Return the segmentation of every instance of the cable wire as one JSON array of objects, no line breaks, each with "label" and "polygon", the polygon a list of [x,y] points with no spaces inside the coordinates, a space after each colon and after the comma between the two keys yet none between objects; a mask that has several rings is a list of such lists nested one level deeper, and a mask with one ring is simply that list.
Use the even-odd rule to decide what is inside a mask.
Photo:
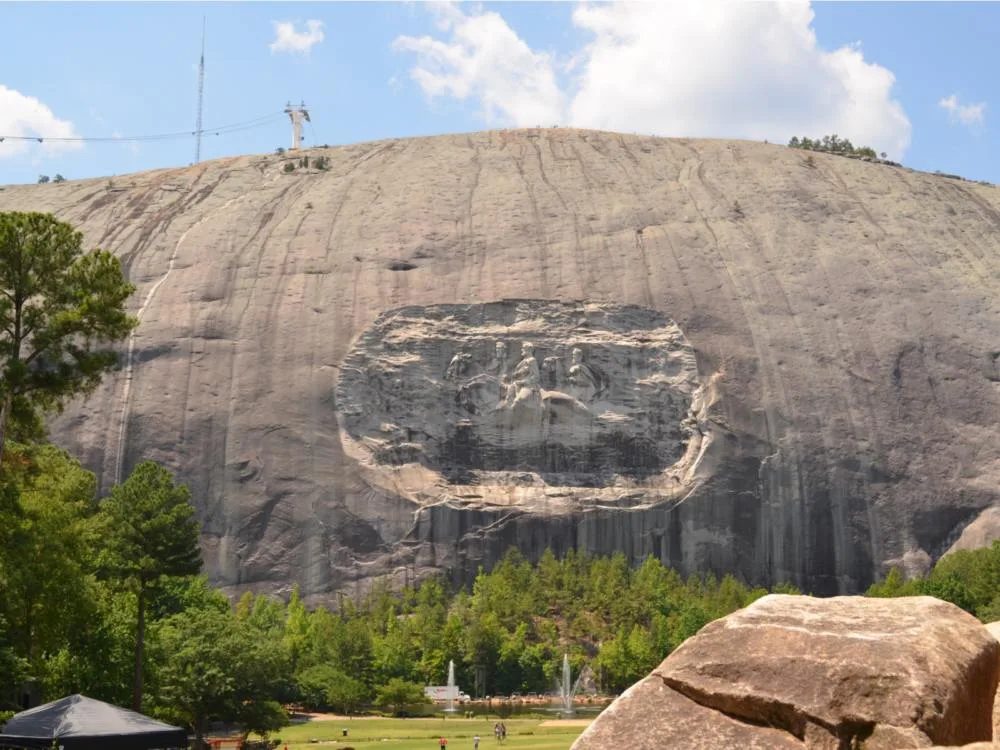
[{"label": "cable wire", "polygon": [[[36,136],[0,136],[0,140],[35,141],[42,143],[46,141],[63,142],[122,142],[151,141],[193,137],[197,135],[199,130],[188,131],[160,134],[136,136],[58,137]],[[283,111],[263,116],[239,123],[212,128],[207,128],[200,131],[201,135],[220,135],[258,127],[285,117]]]}]

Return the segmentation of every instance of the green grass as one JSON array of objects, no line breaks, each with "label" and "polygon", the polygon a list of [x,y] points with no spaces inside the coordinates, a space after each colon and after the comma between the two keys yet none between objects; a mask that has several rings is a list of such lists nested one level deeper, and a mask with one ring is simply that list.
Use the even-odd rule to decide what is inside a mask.
[{"label": "green grass", "polygon": [[[542,719],[506,719],[507,739],[501,746],[493,736],[494,719],[477,718],[471,719],[453,718],[375,719],[359,718],[355,719],[316,721],[287,727],[277,734],[290,750],[300,750],[353,747],[357,750],[372,750],[379,747],[388,750],[439,750],[438,738],[444,736],[449,740],[447,750],[473,750],[473,735],[479,733],[481,750],[567,750],[585,727],[579,725],[559,726],[540,726]],[[350,733],[346,741],[341,735],[341,729],[347,727]]]}]

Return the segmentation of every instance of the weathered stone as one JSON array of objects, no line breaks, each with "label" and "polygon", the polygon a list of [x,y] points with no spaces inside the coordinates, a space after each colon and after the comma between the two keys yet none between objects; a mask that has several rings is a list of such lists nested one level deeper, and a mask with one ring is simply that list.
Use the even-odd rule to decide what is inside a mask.
[{"label": "weathered stone", "polygon": [[631,750],[721,750],[727,748],[754,750],[804,750],[805,744],[786,732],[737,720],[698,704],[670,688],[657,676],[651,675],[628,689],[587,728],[573,744],[571,750],[608,750],[612,748],[627,748]]},{"label": "weathered stone", "polygon": [[[1000,693],[994,696],[992,719],[993,729],[993,738],[1000,738]],[[987,631],[996,639],[1000,642],[1000,621],[996,621],[985,625]]]},{"label": "weathered stone", "polygon": [[[857,597],[814,598],[772,594],[731,615],[706,626],[671,655],[617,708],[615,704],[597,719],[575,748],[598,748],[640,714],[639,703],[647,718],[643,723],[655,746],[675,747],[671,726],[679,721],[730,727],[732,723],[781,731],[803,747],[830,750],[858,746],[877,750],[985,740],[992,738],[991,711],[1000,670],[1000,645],[973,617],[953,605],[932,598],[872,599]],[[719,742],[715,747],[740,747]]]},{"label": "weathered stone", "polygon": [[[143,319],[117,374],[51,424],[54,438],[96,471],[105,490],[144,457],[163,462],[191,487],[202,525],[207,573],[228,591],[286,591],[295,582],[310,602],[367,588],[372,577],[390,575],[399,583],[441,569],[463,582],[515,545],[533,559],[546,548],[656,557],[682,571],[734,572],[757,584],[787,581],[826,594],[862,591],[889,562],[915,571],[932,563],[983,510],[1000,504],[1000,363],[995,300],[1000,299],[1000,189],[817,153],[809,170],[797,151],[760,143],[669,139],[547,128],[389,141],[307,152],[329,157],[329,170],[283,170],[284,156],[237,157],[123,177],[5,188],[0,210],[48,210],[82,228],[86,243],[115,251],[138,289],[132,307]],[[694,393],[664,388],[675,406],[649,418],[657,436],[628,451],[650,393],[636,391],[632,407],[615,396],[607,410],[634,420],[587,465],[580,433],[570,430],[558,454],[504,451],[482,413],[470,417],[480,448],[442,430],[408,445],[387,419],[384,433],[341,412],[347,363],[378,349],[360,341],[412,308],[415,321],[444,305],[516,310],[515,299],[531,300],[533,319],[548,325],[559,303],[578,299],[578,310],[636,309],[676,327],[680,350],[692,356],[706,411],[676,420],[695,400]],[[626,332],[601,342],[561,321],[558,335],[497,327],[496,337],[470,319],[454,339],[442,334],[440,356],[424,352],[431,392],[456,387],[464,359],[456,360],[454,379],[443,377],[466,335],[474,367],[489,366],[489,341],[506,340],[512,376],[525,341],[534,342],[542,389],[600,402],[605,380],[585,374],[550,389],[545,362],[561,344],[564,370],[579,340],[583,363],[595,372],[643,343]],[[610,387],[622,393],[645,376],[612,366]],[[532,413],[535,389],[529,388],[511,412]],[[483,409],[488,380],[466,402]],[[463,474],[492,488],[480,499]],[[684,464],[693,439],[700,453]]]},{"label": "weathered stone", "polygon": [[695,470],[713,433],[706,419],[710,398],[700,381],[694,352],[676,325],[662,314],[635,306],[521,300],[479,305],[442,305],[391,311],[380,317],[356,342],[343,364],[336,392],[346,454],[356,459],[369,483],[423,505],[449,499],[468,507],[511,507],[554,514],[578,512],[601,504],[635,506],[637,493],[662,501],[681,498],[695,487]]},{"label": "weathered stone", "polygon": [[988,546],[1000,538],[1000,507],[989,507],[981,513],[964,528],[956,541],[948,548],[948,553],[955,551],[980,548]]}]

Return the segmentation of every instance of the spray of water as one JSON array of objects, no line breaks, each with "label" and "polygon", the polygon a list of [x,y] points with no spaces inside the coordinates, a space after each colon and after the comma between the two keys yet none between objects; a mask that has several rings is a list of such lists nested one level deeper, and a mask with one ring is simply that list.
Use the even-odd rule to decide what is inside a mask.
[{"label": "spray of water", "polygon": [[573,704],[576,693],[579,688],[583,672],[578,677],[575,683],[572,682],[572,678],[568,655],[564,654],[562,669],[561,679],[557,684],[557,691],[562,704],[562,712],[564,716],[570,716],[574,715],[574,711]]},{"label": "spray of water", "polygon": [[450,660],[448,668],[447,691],[447,705],[445,709],[446,712],[456,712],[455,703],[456,694],[454,660]]}]

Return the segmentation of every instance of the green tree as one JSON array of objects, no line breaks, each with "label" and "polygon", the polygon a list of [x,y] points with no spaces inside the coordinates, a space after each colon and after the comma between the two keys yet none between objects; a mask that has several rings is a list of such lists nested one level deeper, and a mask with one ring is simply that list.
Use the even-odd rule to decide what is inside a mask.
[{"label": "green tree", "polygon": [[52,181],[55,183],[61,183],[66,181],[66,178],[62,176],[63,175],[57,173],[54,177]]},{"label": "green tree", "polygon": [[103,374],[115,366],[119,360],[112,344],[125,338],[139,322],[125,312],[125,303],[135,288],[125,280],[118,259],[106,251],[82,252],[82,234],[49,214],[10,212],[0,214],[0,472],[9,425],[13,424],[34,438],[42,432],[41,416],[44,412],[61,410],[69,398],[95,389]]},{"label": "green tree", "polygon": [[45,184],[49,182],[50,178],[46,175],[40,175],[37,180],[38,184]]},{"label": "green tree", "polygon": [[880,598],[888,598],[902,596],[915,595],[916,591],[911,583],[904,581],[902,574],[897,568],[893,567],[883,581],[872,584],[866,592],[866,596]]},{"label": "green tree", "polygon": [[8,699],[15,694],[16,687],[24,675],[26,670],[23,660],[18,657],[15,650],[9,641],[6,622],[0,614],[0,714],[8,710],[19,708],[15,703],[8,703]]},{"label": "green tree", "polygon": [[391,709],[397,715],[406,712],[409,708],[428,704],[430,701],[426,698],[421,685],[405,681],[399,678],[392,678],[385,684],[377,688],[375,702],[378,706]]},{"label": "green tree", "polygon": [[326,698],[327,702],[334,710],[349,714],[357,710],[359,706],[369,699],[370,693],[367,687],[361,682],[339,671],[335,679],[329,683]]},{"label": "green tree", "polygon": [[208,608],[188,610],[156,623],[151,630],[151,655],[158,665],[156,677],[157,687],[153,700],[153,713],[166,719],[180,722],[192,729],[200,742],[210,720],[216,718],[235,721],[241,726],[244,737],[252,733],[267,734],[287,724],[287,716],[281,708],[281,701],[286,699],[287,653],[280,646],[280,642],[266,637],[248,621],[235,616],[228,608],[222,612],[213,605]]},{"label": "green tree", "polygon": [[232,615],[211,610],[195,611],[171,616],[158,625],[153,641],[161,667],[157,676],[158,688],[151,713],[167,720],[181,723],[195,732],[198,748],[211,718],[228,714],[233,704],[235,692],[234,672],[240,657],[238,639],[232,638],[240,623]]},{"label": "green tree", "polygon": [[360,681],[349,676],[331,664],[318,664],[302,672],[296,681],[302,701],[310,708],[319,709],[331,708],[344,713],[350,713],[356,710],[370,695],[366,686]]},{"label": "green tree", "polygon": [[104,573],[129,583],[136,596],[136,635],[133,695],[133,708],[142,711],[142,669],[145,628],[145,607],[152,591],[164,577],[193,575],[201,570],[201,555],[198,543],[199,529],[190,500],[190,493],[185,485],[175,485],[169,471],[149,461],[138,464],[124,483],[113,488],[111,495],[100,503],[99,525],[104,539],[104,547],[99,554],[98,563]]},{"label": "green tree", "polygon": [[300,598],[298,587],[294,586],[286,611],[286,616],[283,631],[284,643],[289,653],[293,672],[297,670],[307,649],[308,641],[309,618],[306,608]]},{"label": "green tree", "polygon": [[14,466],[6,475],[7,487],[16,497],[16,502],[0,520],[3,542],[0,546],[0,614],[6,614],[11,644],[30,667],[35,677],[45,679],[45,658],[75,641],[95,617],[94,591],[90,573],[92,549],[88,542],[88,522],[94,510],[95,478],[67,454],[54,446],[20,446],[12,444],[8,457]]}]

